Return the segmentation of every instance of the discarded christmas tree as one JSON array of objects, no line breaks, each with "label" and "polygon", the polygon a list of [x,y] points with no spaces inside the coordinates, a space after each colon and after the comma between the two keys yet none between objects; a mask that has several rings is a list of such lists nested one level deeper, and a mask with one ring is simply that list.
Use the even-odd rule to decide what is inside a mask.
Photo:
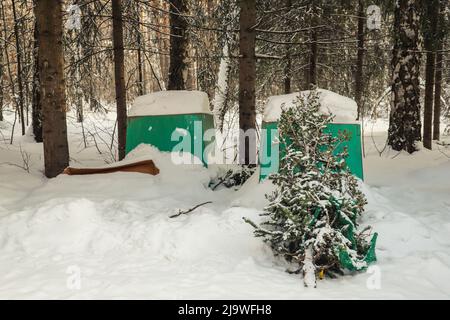
[{"label": "discarded christmas tree", "polygon": [[321,114],[318,94],[313,90],[308,97],[298,97],[292,108],[283,109],[278,125],[280,140],[280,162],[279,171],[269,177],[276,186],[275,192],[267,197],[270,202],[263,214],[267,219],[260,226],[245,218],[245,220],[255,227],[255,235],[263,238],[268,242],[275,253],[298,265],[303,273],[305,286],[316,287],[316,278],[327,276],[333,277],[337,274],[343,274],[344,270],[357,271],[365,269],[369,263],[376,260],[375,251],[376,234],[368,241],[370,227],[359,233],[356,232],[358,217],[363,213],[366,202],[364,194],[359,190],[358,181],[347,169],[345,161],[347,150],[336,152],[338,144],[348,139],[344,131],[338,139],[323,131],[334,116]]}]

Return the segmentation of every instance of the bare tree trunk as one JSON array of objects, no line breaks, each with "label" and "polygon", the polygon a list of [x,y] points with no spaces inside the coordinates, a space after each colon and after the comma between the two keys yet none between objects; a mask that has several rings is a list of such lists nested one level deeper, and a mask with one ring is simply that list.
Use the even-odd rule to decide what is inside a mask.
[{"label": "bare tree trunk", "polygon": [[435,82],[434,104],[433,127],[433,140],[440,140],[440,127],[441,105],[442,84],[443,76],[443,60],[444,38],[444,32],[445,22],[444,13],[445,15],[446,2],[442,0],[440,2],[440,7],[437,30],[437,48],[436,59]]},{"label": "bare tree trunk", "polygon": [[364,26],[366,22],[365,13],[365,9],[364,0],[358,0],[358,20],[357,43],[358,47],[357,56],[357,61],[355,79],[355,99],[357,104],[358,112],[358,119],[363,116],[364,111],[363,108],[363,96],[364,84],[363,75],[364,53],[365,55],[364,43],[365,39],[364,38]]},{"label": "bare tree trunk", "polygon": [[144,95],[146,91],[145,88],[145,80],[144,76],[145,70],[144,60],[142,56],[142,50],[146,50],[143,47],[146,41],[142,41],[141,26],[140,27],[141,18],[141,14],[139,6],[138,6],[136,11],[137,19],[136,31],[137,43],[138,48],[137,49],[137,53],[138,75],[138,94],[140,95]]},{"label": "bare tree trunk", "polygon": [[[17,112],[19,108],[19,106],[17,102],[17,99],[14,99],[15,95],[15,87],[13,82],[13,78],[12,74],[10,61],[6,43],[4,43],[5,47],[4,48],[4,55],[5,63],[8,74],[9,80],[10,80],[11,96],[12,96],[16,106],[14,122],[12,127],[10,140],[10,144],[12,144],[14,135],[15,127]],[[6,23],[6,18],[4,4],[3,2],[0,2],[1,16],[2,14],[3,34],[5,35],[7,34]]]},{"label": "bare tree trunk", "polygon": [[317,5],[314,1],[310,1],[308,5],[311,9],[311,15],[309,19],[310,34],[309,39],[310,44],[309,45],[309,50],[308,59],[306,71],[306,84],[305,89],[308,90],[313,88],[317,86],[317,61],[318,51],[317,36],[317,32],[315,28],[317,23],[317,9],[316,5]]},{"label": "bare tree trunk", "polygon": [[39,62],[39,71],[41,90],[41,104],[43,108],[43,131],[45,174],[49,178],[54,177],[61,173],[69,164],[69,151],[67,138],[66,107],[63,49],[62,40],[63,35],[62,18],[62,0],[37,0],[34,8],[37,21],[39,50],[38,48]]},{"label": "bare tree trunk", "polygon": [[223,56],[221,59],[217,79],[217,83],[214,96],[213,106],[213,112],[215,119],[216,127],[223,133],[224,122],[224,118],[228,108],[229,100],[229,92],[231,64],[229,48],[228,39],[227,40],[223,47]]},{"label": "bare tree trunk", "polygon": [[438,48],[438,51],[436,57],[435,85],[434,107],[433,130],[433,140],[440,140],[440,127],[441,105],[442,83],[443,75],[442,71],[443,67],[443,52],[442,54],[443,47],[443,43],[441,42]]},{"label": "bare tree trunk", "polygon": [[19,93],[18,91],[19,97],[18,95],[19,103],[19,109],[20,119],[21,123],[22,135],[25,135],[25,127],[24,104],[23,84],[22,73],[22,51],[20,47],[19,30],[19,22],[17,18],[17,14],[16,9],[15,0],[12,0],[12,8],[14,20],[14,31],[16,48],[17,62],[17,77],[18,85]]},{"label": "bare tree trunk", "polygon": [[[284,93],[287,94],[291,93],[292,89],[291,88],[291,80],[292,76],[291,72],[292,64],[291,53],[290,55],[291,50],[291,46],[290,44],[286,44],[285,52],[286,56],[286,62],[284,72]],[[292,4],[292,0],[286,0],[285,4],[287,13],[288,15],[291,10]],[[291,39],[290,35],[287,39],[288,43]]]},{"label": "bare tree trunk", "polygon": [[168,90],[185,90],[188,76],[188,68],[187,59],[188,51],[187,28],[187,22],[184,16],[187,12],[187,0],[170,0],[170,52],[169,80],[168,81]]},{"label": "bare tree trunk", "polygon": [[116,104],[117,106],[117,123],[118,145],[118,152],[119,160],[125,159],[126,138],[127,120],[126,97],[124,66],[124,56],[123,33],[122,6],[121,0],[112,0],[113,28],[114,59],[115,79]]},{"label": "bare tree trunk", "polygon": [[318,53],[317,38],[317,33],[315,29],[311,30],[311,34],[310,41],[311,41],[310,48],[309,65],[308,72],[308,89],[310,89],[317,86],[317,57]]},{"label": "bare tree trunk", "polygon": [[33,61],[34,59],[33,68],[33,72],[32,95],[32,124],[34,137],[35,141],[39,143],[43,141],[42,124],[42,113],[41,96],[39,74],[39,57],[38,53],[39,47],[39,39],[37,22],[36,20],[34,30],[34,38]]},{"label": "bare tree trunk", "polygon": [[431,150],[432,148],[432,133],[433,111],[433,106],[434,98],[433,94],[435,74],[436,50],[436,39],[437,23],[439,11],[439,0],[427,0],[425,6],[426,14],[424,18],[424,46],[427,52],[426,55],[425,82],[424,120],[423,127],[423,143],[424,147]]},{"label": "bare tree trunk", "polygon": [[[3,84],[4,86],[3,77],[4,71],[3,67],[5,62],[4,61],[4,44],[1,40],[0,43],[0,121],[3,121],[3,109],[4,95]],[[0,28],[0,39],[3,38],[3,28]]]},{"label": "bare tree trunk", "polygon": [[240,0],[240,15],[239,19],[240,27],[239,49],[240,47],[239,70],[239,122],[240,128],[239,157],[240,163],[248,165],[256,163],[256,134],[255,130],[256,126],[256,96],[255,88],[256,86],[256,62],[255,49],[256,33],[255,29],[256,25],[256,0]]},{"label": "bare tree trunk", "polygon": [[435,67],[435,53],[429,50],[426,54],[425,80],[425,90],[424,113],[423,136],[423,143],[424,147],[431,150],[432,148],[432,129],[433,107],[433,99],[434,101],[433,92],[434,87]]},{"label": "bare tree trunk", "polygon": [[418,48],[419,39],[418,35],[419,31],[419,0],[398,0],[395,10],[394,21],[394,45],[392,65],[393,74],[392,77],[392,89],[391,110],[389,124],[388,143],[394,150],[398,151],[405,150],[410,153],[416,152],[416,142],[421,140],[420,97],[419,79],[420,65],[420,54]]}]

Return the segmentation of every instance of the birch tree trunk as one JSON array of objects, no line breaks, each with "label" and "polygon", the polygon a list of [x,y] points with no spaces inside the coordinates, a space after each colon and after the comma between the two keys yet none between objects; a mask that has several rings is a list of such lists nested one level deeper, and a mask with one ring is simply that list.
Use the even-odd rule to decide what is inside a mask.
[{"label": "birch tree trunk", "polygon": [[410,153],[416,151],[416,142],[421,140],[420,97],[419,79],[420,65],[420,55],[418,51],[419,33],[419,0],[398,0],[398,4],[395,8],[394,21],[394,44],[392,66],[393,73],[392,78],[392,90],[391,107],[388,136],[388,144],[396,151],[405,150]]},{"label": "birch tree trunk", "polygon": [[33,57],[34,61],[33,68],[32,98],[32,125],[34,137],[35,141],[39,143],[43,141],[42,124],[42,112],[40,80],[39,79],[39,57],[38,53],[39,47],[38,30],[37,23],[36,21],[34,31],[34,44]]},{"label": "birch tree trunk", "polygon": [[363,98],[364,82],[363,75],[364,53],[365,53],[364,44],[365,39],[364,34],[364,24],[366,23],[365,12],[364,0],[358,0],[358,19],[357,42],[358,47],[357,56],[357,62],[355,78],[355,99],[357,104],[358,112],[358,119],[362,116],[364,112],[363,107]]},{"label": "birch tree trunk", "polygon": [[12,0],[12,7],[14,22],[14,30],[16,50],[17,62],[17,71],[18,93],[18,98],[19,112],[21,124],[22,135],[25,135],[25,123],[24,102],[24,98],[22,72],[22,49],[20,48],[19,29],[19,22],[17,16],[16,9],[15,0]]}]

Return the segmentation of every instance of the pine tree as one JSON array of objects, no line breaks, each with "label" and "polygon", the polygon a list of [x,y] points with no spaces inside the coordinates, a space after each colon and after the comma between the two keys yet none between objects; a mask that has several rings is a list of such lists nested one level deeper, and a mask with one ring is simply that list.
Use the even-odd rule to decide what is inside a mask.
[{"label": "pine tree", "polygon": [[279,172],[269,177],[276,186],[275,192],[267,197],[270,202],[262,215],[268,218],[259,226],[248,219],[244,219],[255,227],[255,235],[262,237],[269,243],[274,252],[292,262],[298,263],[304,275],[305,286],[315,286],[316,275],[327,275],[333,277],[337,273],[341,274],[346,269],[354,271],[367,267],[368,263],[375,260],[374,246],[376,239],[376,234],[370,243],[365,240],[367,228],[360,233],[356,233],[357,220],[363,212],[366,201],[364,194],[358,189],[358,181],[348,170],[344,159],[348,155],[346,150],[336,153],[335,147],[346,138],[345,133],[339,138],[335,138],[325,132],[326,125],[332,120],[332,116],[319,114],[320,106],[317,93],[313,91],[306,99],[298,97],[293,108],[282,111],[278,127],[282,151]]}]

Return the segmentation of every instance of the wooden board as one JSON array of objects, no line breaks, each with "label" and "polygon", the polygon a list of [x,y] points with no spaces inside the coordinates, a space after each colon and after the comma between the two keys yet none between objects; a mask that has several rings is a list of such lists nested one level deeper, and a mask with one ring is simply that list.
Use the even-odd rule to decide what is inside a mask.
[{"label": "wooden board", "polygon": [[69,175],[76,175],[99,174],[103,174],[117,172],[132,172],[143,173],[153,175],[159,174],[159,169],[157,168],[152,160],[144,160],[141,161],[119,165],[105,167],[89,168],[81,168],[67,167],[63,173]]}]

